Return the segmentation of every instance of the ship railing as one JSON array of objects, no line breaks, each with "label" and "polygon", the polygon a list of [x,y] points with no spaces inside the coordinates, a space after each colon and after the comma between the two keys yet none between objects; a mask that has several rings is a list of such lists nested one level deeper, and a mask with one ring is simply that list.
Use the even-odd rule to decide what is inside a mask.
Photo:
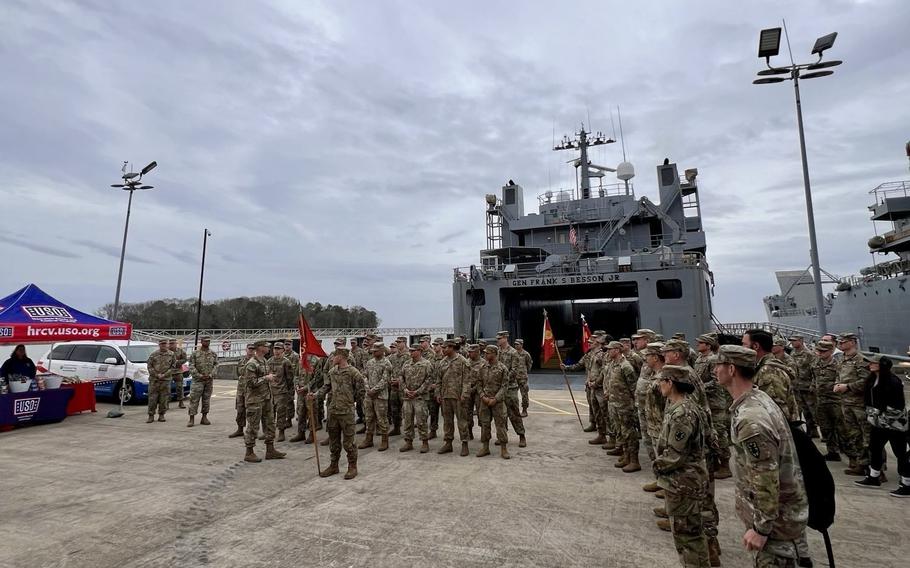
[{"label": "ship railing", "polygon": [[910,196],[910,180],[904,180],[900,181],[893,181],[883,183],[868,192],[874,196],[875,204],[879,205],[883,203],[885,198],[892,197],[906,197]]},{"label": "ship railing", "polygon": [[[579,188],[567,188],[569,189],[547,190],[538,194],[538,202],[540,206],[569,201],[578,200],[583,198],[583,191]],[[622,196],[634,196],[633,184],[630,182],[627,187],[624,182],[609,184],[602,184],[590,188],[589,197]]]},{"label": "ship railing", "polygon": [[766,322],[748,322],[720,323],[716,325],[717,331],[727,334],[734,335],[742,335],[748,331],[754,329],[760,329],[768,332],[775,336],[786,339],[794,335],[799,335],[803,336],[806,342],[814,342],[820,339],[822,335],[818,330],[785,324],[764,321]]}]

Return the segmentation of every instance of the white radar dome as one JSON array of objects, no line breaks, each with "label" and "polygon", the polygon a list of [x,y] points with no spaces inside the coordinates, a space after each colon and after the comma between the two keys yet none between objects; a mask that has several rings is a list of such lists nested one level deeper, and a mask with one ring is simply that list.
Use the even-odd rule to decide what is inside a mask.
[{"label": "white radar dome", "polygon": [[621,162],[617,167],[616,171],[618,179],[625,181],[632,179],[635,175],[634,167],[632,163],[628,162]]}]

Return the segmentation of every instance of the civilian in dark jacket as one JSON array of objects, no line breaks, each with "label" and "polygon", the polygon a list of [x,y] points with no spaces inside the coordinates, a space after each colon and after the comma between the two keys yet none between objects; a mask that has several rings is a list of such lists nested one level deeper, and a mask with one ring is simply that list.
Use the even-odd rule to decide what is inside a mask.
[{"label": "civilian in dark jacket", "polygon": [[[906,432],[890,428],[878,427],[873,425],[870,434],[870,469],[865,479],[854,482],[859,486],[878,487],[882,484],[880,478],[885,444],[889,442],[897,460],[900,483],[898,488],[890,494],[896,497],[910,497],[910,463],[907,455]],[[893,364],[889,358],[876,354],[868,357],[870,374],[865,384],[865,404],[868,410],[873,408],[883,413],[887,411],[903,411],[905,407],[905,399],[901,379],[890,372]]]},{"label": "civilian in dark jacket", "polygon": [[9,359],[6,360],[0,368],[0,376],[4,377],[8,379],[11,375],[20,375],[25,376],[31,379],[35,379],[36,375],[36,367],[33,361],[27,357],[25,346],[20,344],[16,346]]}]

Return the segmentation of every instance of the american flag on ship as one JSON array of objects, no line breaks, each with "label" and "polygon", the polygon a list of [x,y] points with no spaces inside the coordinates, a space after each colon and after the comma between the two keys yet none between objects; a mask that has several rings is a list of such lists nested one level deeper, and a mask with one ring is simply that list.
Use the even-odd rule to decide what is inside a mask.
[{"label": "american flag on ship", "polygon": [[569,235],[569,241],[572,246],[577,246],[577,234],[574,226],[570,226]]}]

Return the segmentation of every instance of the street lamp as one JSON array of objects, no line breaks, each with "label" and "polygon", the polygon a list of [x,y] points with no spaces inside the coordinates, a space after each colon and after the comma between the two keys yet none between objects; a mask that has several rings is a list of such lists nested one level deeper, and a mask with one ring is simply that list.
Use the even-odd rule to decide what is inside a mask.
[{"label": "street lamp", "polygon": [[758,57],[765,59],[768,68],[758,72],[753,84],[769,84],[792,80],[794,85],[797,116],[809,234],[810,244],[810,255],[814,281],[819,332],[824,335],[827,331],[826,317],[822,287],[821,274],[807,159],[799,86],[799,79],[811,79],[834,74],[829,68],[842,64],[841,60],[822,61],[823,52],[832,47],[837,36],[836,32],[818,38],[811,53],[819,55],[815,63],[797,64],[791,60],[791,64],[773,68],[770,63],[770,58],[779,54],[781,31],[780,27],[762,30],[760,34]]},{"label": "street lamp", "polygon": [[142,184],[142,177],[158,166],[156,161],[152,161],[138,173],[127,171],[129,163],[124,161],[122,168],[122,184],[112,184],[111,187],[121,189],[129,192],[128,206],[121,252],[113,312],[111,319],[116,321],[118,317],[121,288],[125,254],[132,200],[134,191],[139,190],[152,190],[154,186]]},{"label": "street lamp", "polygon": [[206,228],[204,231],[200,279],[199,290],[197,303],[194,348],[195,349],[198,344],[200,326],[202,303],[202,298],[205,262],[207,242],[207,238],[213,234]]}]

